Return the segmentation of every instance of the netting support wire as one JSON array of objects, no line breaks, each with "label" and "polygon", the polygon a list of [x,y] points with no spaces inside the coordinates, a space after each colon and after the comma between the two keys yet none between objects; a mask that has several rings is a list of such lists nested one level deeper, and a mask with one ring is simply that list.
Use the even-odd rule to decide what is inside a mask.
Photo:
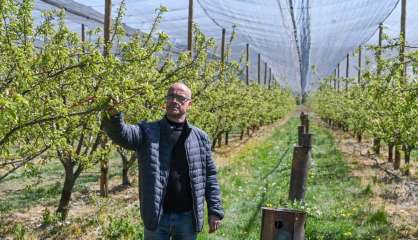
[{"label": "netting support wire", "polygon": [[249,45],[247,42],[246,47],[246,84],[249,85]]},{"label": "netting support wire", "polygon": [[105,0],[105,7],[104,26],[104,40],[105,44],[104,51],[104,55],[105,57],[108,56],[110,45],[110,35],[111,17],[111,10],[112,0]]},{"label": "netting support wire", "polygon": [[188,18],[188,45],[187,45],[190,56],[192,56],[192,52],[193,36],[193,0],[189,0]]},{"label": "netting support wire", "polygon": [[65,10],[67,12],[77,16],[91,20],[100,24],[104,24],[104,22],[100,19],[94,18],[74,9],[70,9],[66,7],[65,6],[64,4],[60,4],[58,3],[54,0],[40,0],[43,2],[54,7]]},{"label": "netting support wire", "polygon": [[258,69],[257,71],[258,75],[258,79],[257,77],[258,81],[259,86],[261,82],[261,55],[262,54],[258,53]]},{"label": "netting support wire", "polygon": [[[298,38],[296,23],[295,17],[293,4],[293,0],[289,0],[289,4],[290,8],[289,7],[290,12],[293,29],[294,36],[295,40],[297,53],[299,65],[301,76],[302,74],[302,66],[301,53]],[[301,81],[301,93],[302,97],[304,95],[302,83],[302,80]],[[302,79],[302,75],[301,78]]]}]

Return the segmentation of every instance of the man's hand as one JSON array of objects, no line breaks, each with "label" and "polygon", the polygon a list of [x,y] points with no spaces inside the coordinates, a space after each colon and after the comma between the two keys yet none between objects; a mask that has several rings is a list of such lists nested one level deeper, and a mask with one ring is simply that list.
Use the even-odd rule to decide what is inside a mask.
[{"label": "man's hand", "polygon": [[120,103],[120,101],[116,98],[112,96],[109,96],[108,104],[106,110],[110,115],[110,116],[114,116],[120,112],[117,109],[117,105],[121,104]]},{"label": "man's hand", "polygon": [[221,221],[217,216],[211,215],[209,217],[209,233],[212,233],[219,229],[220,225],[221,225]]}]

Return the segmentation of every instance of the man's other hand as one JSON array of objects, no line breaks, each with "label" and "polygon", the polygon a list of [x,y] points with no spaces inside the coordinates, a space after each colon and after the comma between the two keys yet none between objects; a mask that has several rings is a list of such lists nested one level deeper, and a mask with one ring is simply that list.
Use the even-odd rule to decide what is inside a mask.
[{"label": "man's other hand", "polygon": [[221,221],[217,216],[211,215],[209,217],[209,233],[212,233],[219,229],[220,225],[221,225]]}]

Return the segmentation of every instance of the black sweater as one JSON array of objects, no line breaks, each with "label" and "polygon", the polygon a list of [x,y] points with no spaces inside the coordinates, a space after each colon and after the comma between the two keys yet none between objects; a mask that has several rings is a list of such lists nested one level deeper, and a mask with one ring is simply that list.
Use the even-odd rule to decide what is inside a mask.
[{"label": "black sweater", "polygon": [[193,202],[191,193],[191,189],[189,173],[189,168],[186,156],[185,148],[184,144],[187,136],[187,131],[183,123],[177,123],[169,121],[172,128],[172,131],[170,135],[170,141],[174,147],[173,147],[171,160],[170,163],[170,169],[169,178],[167,186],[166,193],[164,201],[164,212],[169,213],[178,213],[190,211],[192,210]]}]

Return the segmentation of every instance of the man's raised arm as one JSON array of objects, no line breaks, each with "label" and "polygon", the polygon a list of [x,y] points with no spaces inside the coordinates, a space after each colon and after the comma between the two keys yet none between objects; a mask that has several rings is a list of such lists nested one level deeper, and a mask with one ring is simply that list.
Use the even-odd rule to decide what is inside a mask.
[{"label": "man's raised arm", "polygon": [[107,116],[103,118],[102,128],[112,140],[115,143],[119,145],[124,148],[131,150],[136,150],[139,145],[141,139],[142,133],[140,128],[138,124],[134,125],[124,123],[124,117],[123,113],[117,112],[116,108],[110,107],[107,112]]}]

